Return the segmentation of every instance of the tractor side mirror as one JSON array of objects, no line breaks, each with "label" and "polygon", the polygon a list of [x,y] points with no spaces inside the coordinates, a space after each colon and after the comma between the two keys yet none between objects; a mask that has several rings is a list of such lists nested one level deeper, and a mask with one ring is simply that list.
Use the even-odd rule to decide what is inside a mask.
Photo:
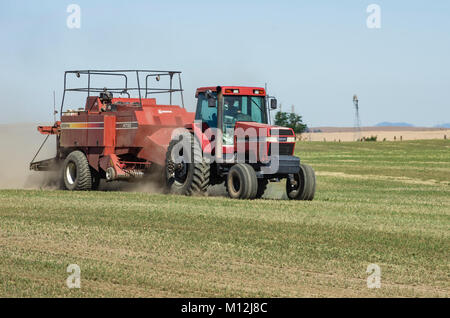
[{"label": "tractor side mirror", "polygon": [[277,109],[277,100],[276,98],[272,98],[270,101],[270,108],[273,110]]},{"label": "tractor side mirror", "polygon": [[215,106],[216,108],[216,99],[210,90],[209,90],[205,92],[205,96],[208,100],[208,107],[214,108]]}]

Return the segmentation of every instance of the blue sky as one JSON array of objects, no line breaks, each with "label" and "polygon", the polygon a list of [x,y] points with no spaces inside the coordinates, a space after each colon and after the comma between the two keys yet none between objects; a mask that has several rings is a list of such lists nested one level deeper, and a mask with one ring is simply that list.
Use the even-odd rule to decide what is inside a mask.
[{"label": "blue sky", "polygon": [[[420,126],[430,126],[450,121],[450,1],[441,0],[427,1],[360,1],[356,0],[264,1],[76,1],[10,1],[0,3],[0,83],[3,108],[0,123],[51,121],[52,91],[56,89],[57,101],[61,99],[63,72],[70,69],[119,69],[130,68],[182,70],[187,108],[193,110],[195,106],[194,92],[196,87],[216,85],[240,85],[263,86],[267,82],[271,94],[276,95],[286,111],[293,105],[309,126],[353,126],[352,96],[356,92],[360,98],[362,125],[372,125],[382,121],[404,121]],[[66,27],[67,7],[71,2],[81,6],[81,29],[70,29]],[[381,29],[368,29],[366,7],[373,3],[381,6]]]}]

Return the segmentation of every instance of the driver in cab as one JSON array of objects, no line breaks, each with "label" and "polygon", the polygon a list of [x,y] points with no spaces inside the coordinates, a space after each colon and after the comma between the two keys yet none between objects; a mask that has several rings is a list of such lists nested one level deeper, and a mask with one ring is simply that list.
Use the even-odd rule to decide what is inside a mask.
[{"label": "driver in cab", "polygon": [[239,107],[239,100],[236,99],[232,97],[226,97],[224,102],[224,106],[225,112],[224,110],[224,115],[228,117],[232,117],[235,120],[239,113],[240,115],[241,111]]},{"label": "driver in cab", "polygon": [[234,127],[237,120],[237,117],[241,114],[241,110],[239,106],[239,99],[232,97],[227,96],[224,100],[224,125],[225,123],[224,132],[224,144],[233,144]]}]

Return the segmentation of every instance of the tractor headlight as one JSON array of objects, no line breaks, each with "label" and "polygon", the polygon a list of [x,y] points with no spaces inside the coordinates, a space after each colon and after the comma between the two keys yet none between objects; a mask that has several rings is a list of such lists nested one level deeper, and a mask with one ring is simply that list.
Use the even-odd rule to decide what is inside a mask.
[{"label": "tractor headlight", "polygon": [[266,141],[269,142],[273,143],[278,142],[288,142],[292,143],[295,142],[295,137],[280,137],[272,136],[270,137],[266,137]]},{"label": "tractor headlight", "polygon": [[268,142],[275,143],[279,141],[278,138],[279,137],[275,137],[271,136],[273,137],[266,137],[266,141]]}]

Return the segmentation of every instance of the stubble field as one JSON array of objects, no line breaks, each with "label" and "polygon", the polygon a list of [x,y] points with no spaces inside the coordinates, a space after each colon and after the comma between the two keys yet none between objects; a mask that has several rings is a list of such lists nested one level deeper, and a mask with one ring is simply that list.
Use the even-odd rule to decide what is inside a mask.
[{"label": "stubble field", "polygon": [[[430,140],[424,141],[345,143],[298,142],[296,153],[316,170],[318,186],[314,202],[295,202],[282,200],[284,183],[271,185],[267,199],[252,201],[236,201],[223,197],[183,197],[141,192],[71,192],[44,190],[0,190],[0,297],[108,297],[226,297],[230,296],[243,297],[422,297],[429,296],[450,297],[450,140]],[[68,264],[78,264],[81,270],[81,289],[69,289],[66,285]],[[366,271],[369,264],[377,264],[381,270],[381,289],[368,289]]]}]

